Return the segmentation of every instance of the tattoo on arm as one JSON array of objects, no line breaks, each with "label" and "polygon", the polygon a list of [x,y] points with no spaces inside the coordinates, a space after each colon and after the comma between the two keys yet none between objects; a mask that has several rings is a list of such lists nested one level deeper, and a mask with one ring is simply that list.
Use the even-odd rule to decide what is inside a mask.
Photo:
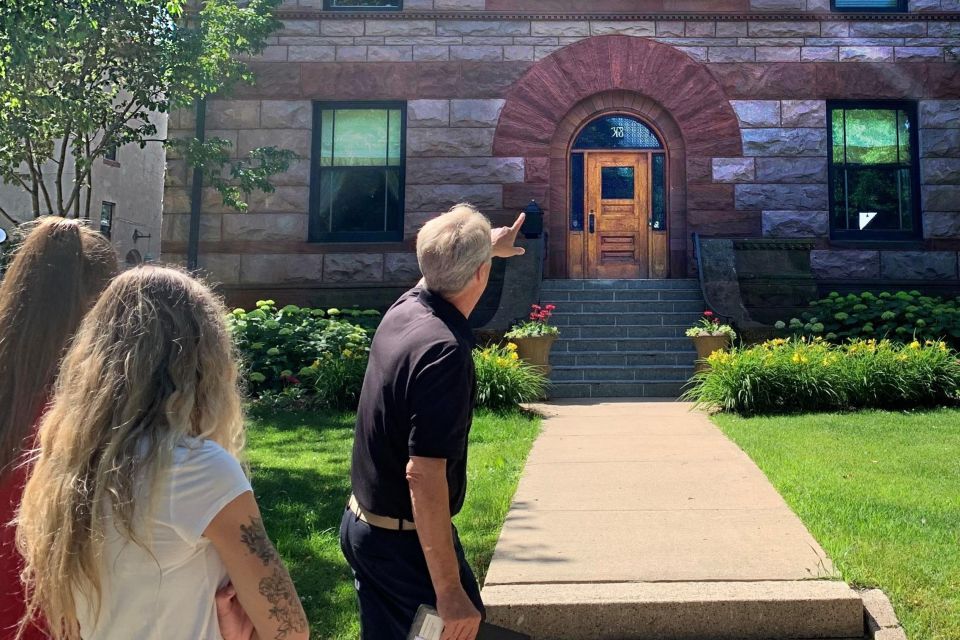
[{"label": "tattoo on arm", "polygon": [[272,575],[262,578],[259,584],[259,593],[270,603],[269,617],[277,621],[279,625],[275,639],[284,640],[291,632],[302,633],[307,629],[308,623],[301,604],[295,594],[295,590],[289,575],[283,566],[278,553],[270,541],[260,518],[251,517],[249,526],[241,525],[241,540],[246,546],[249,552],[260,560],[265,567],[272,566]]}]

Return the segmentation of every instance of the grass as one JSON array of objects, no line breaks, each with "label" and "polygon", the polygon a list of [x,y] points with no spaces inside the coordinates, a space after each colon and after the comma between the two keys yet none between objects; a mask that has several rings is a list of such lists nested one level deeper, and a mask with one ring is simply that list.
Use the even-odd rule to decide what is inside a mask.
[{"label": "grass", "polygon": [[960,637],[960,410],[943,410],[909,413],[871,411],[849,414],[812,414],[795,416],[743,418],[720,413],[714,417],[719,426],[752,457],[838,566],[845,580],[857,586],[882,588],[890,598],[910,640],[955,640]]},{"label": "grass", "polygon": [[[286,412],[271,414],[255,413],[250,420],[247,452],[254,488],[268,531],[289,568],[311,622],[312,638],[323,640],[356,640],[359,631],[352,576],[340,552],[337,530],[350,489],[349,468],[355,415],[347,413]],[[532,442],[539,432],[539,419],[519,412],[500,414],[481,412],[474,418],[468,468],[469,483],[465,507],[455,520],[468,558],[482,584],[503,522]]]}]

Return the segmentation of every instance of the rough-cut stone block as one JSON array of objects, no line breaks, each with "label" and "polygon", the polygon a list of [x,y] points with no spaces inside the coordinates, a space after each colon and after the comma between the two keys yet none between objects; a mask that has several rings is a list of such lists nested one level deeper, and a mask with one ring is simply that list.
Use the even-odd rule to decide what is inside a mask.
[{"label": "rough-cut stone block", "polygon": [[452,159],[446,158],[411,158],[407,160],[406,173],[406,184],[472,184],[515,183],[524,181],[524,158],[509,157]]},{"label": "rough-cut stone block", "polygon": [[198,260],[201,273],[206,282],[212,285],[223,284],[235,284],[239,282],[241,256],[237,255],[205,252],[201,252]]},{"label": "rough-cut stone block", "polygon": [[281,36],[319,36],[320,32],[320,24],[319,20],[314,19],[312,20],[282,20],[282,30],[274,34]]},{"label": "rough-cut stone block", "polygon": [[834,62],[839,60],[839,47],[803,47],[801,51],[801,61],[806,62],[816,62],[821,61]]},{"label": "rough-cut stone block", "polygon": [[294,151],[301,158],[309,157],[311,138],[311,132],[303,129],[261,129],[257,130],[240,130],[236,147],[238,155],[244,157],[254,148],[275,146],[280,149],[286,149]]},{"label": "rough-cut stone block", "polygon": [[685,37],[694,37],[711,38],[716,37],[716,23],[712,21],[689,21],[685,23]]},{"label": "rough-cut stone block", "polygon": [[261,191],[254,191],[248,197],[249,213],[277,213],[286,212],[299,213],[308,211],[309,193],[309,187],[276,187],[274,192],[268,193]]},{"label": "rough-cut stone block", "polygon": [[412,61],[412,46],[406,46],[395,45],[387,46],[381,46],[375,45],[368,47],[367,54],[367,60],[371,62],[397,62]]},{"label": "rough-cut stone block", "polygon": [[288,47],[288,60],[292,62],[327,62],[336,60],[336,47],[332,46],[292,45]]},{"label": "rough-cut stone block", "polygon": [[305,283],[316,284],[322,281],[324,256],[320,254],[244,254],[241,258],[240,269],[240,280],[245,283],[252,284]]},{"label": "rough-cut stone block", "polygon": [[462,128],[460,129],[412,129],[407,132],[407,150],[409,156],[434,157],[456,157],[491,156],[495,128]]},{"label": "rough-cut stone block", "polygon": [[488,62],[498,62],[502,60],[503,56],[503,48],[500,46],[476,45],[470,46],[449,46],[449,54],[451,60],[462,60]]},{"label": "rough-cut stone block", "polygon": [[320,33],[324,36],[364,36],[364,20],[323,20],[320,24]]},{"label": "rough-cut stone block", "polygon": [[809,12],[818,12],[827,13],[831,11],[831,0],[807,0],[806,5],[806,10]]},{"label": "rough-cut stone block", "polygon": [[802,156],[827,156],[827,133],[825,129],[811,128],[762,128],[760,129],[744,129],[741,133],[743,141],[743,152],[745,156],[789,157]]},{"label": "rough-cut stone block", "polygon": [[613,34],[626,35],[638,37],[651,37],[656,35],[656,23],[652,21],[593,21],[590,23],[591,35],[609,35]]},{"label": "rough-cut stone block", "polygon": [[820,36],[820,23],[817,21],[785,21],[781,22],[773,21],[751,21],[749,24],[749,35],[752,37],[816,37]]},{"label": "rough-cut stone block", "polygon": [[849,37],[849,22],[843,21],[838,21],[834,22],[821,22],[821,37],[829,37],[844,38]]},{"label": "rough-cut stone block", "polygon": [[853,22],[850,26],[850,37],[921,37],[927,35],[927,25],[923,22],[915,22],[870,21],[866,22]]},{"label": "rough-cut stone block", "polygon": [[765,237],[778,238],[793,238],[826,237],[829,231],[828,224],[828,211],[762,211],[762,232]]},{"label": "rough-cut stone block", "polygon": [[256,128],[260,126],[260,100],[211,100],[207,105],[207,124],[208,128],[225,129],[243,129]]},{"label": "rough-cut stone block", "polygon": [[752,158],[713,158],[712,163],[712,181],[725,183],[752,182],[755,180],[755,160]]},{"label": "rough-cut stone block", "polygon": [[811,268],[814,275],[819,278],[826,279],[874,279],[880,277],[880,261],[879,252],[875,251],[845,250],[812,250],[810,254]]},{"label": "rough-cut stone block", "polygon": [[531,36],[590,36],[590,27],[589,22],[581,21],[533,21],[531,25]]},{"label": "rough-cut stone block", "polygon": [[750,0],[750,9],[758,11],[803,11],[805,8],[805,0]]},{"label": "rough-cut stone block", "polygon": [[388,253],[384,255],[384,271],[383,278],[386,283],[415,283],[420,279],[421,273],[415,253]]},{"label": "rough-cut stone block", "polygon": [[957,253],[942,251],[882,251],[881,256],[881,274],[884,279],[905,280],[919,279],[928,280],[953,279],[957,278]]},{"label": "rough-cut stone block", "polygon": [[756,181],[762,183],[827,183],[827,159],[818,157],[801,157],[799,158],[756,158]]},{"label": "rough-cut stone block", "polygon": [[756,47],[756,62],[799,62],[801,59],[801,47]]},{"label": "rough-cut stone block", "polygon": [[[960,185],[960,158],[926,158],[921,161],[921,179],[924,184],[935,185]],[[960,202],[956,202],[956,209],[960,211]]]},{"label": "rough-cut stone block", "polygon": [[191,201],[188,189],[184,187],[183,188],[169,187],[164,190],[162,208],[164,217],[168,214],[184,214],[190,212],[190,203]]},{"label": "rough-cut stone block", "polygon": [[708,51],[708,47],[691,47],[681,46],[676,48],[684,53],[696,61],[701,63],[709,61]]},{"label": "rough-cut stone block", "polygon": [[662,37],[683,37],[685,33],[685,25],[683,21],[658,21],[656,24],[656,35]]},{"label": "rough-cut stone block", "polygon": [[934,211],[953,211],[960,210],[960,185],[930,185],[921,187],[922,195],[923,209]]},{"label": "rough-cut stone block", "polygon": [[811,128],[826,127],[826,102],[821,100],[784,100],[781,104],[781,122],[783,127],[806,127]]},{"label": "rough-cut stone block", "polygon": [[[716,25],[716,37],[722,38],[733,37],[741,38],[749,36],[748,25],[746,22],[718,22]],[[660,35],[659,30],[658,26],[658,35]]]},{"label": "rough-cut stone block", "polygon": [[[163,242],[187,242],[189,238],[190,213],[169,213],[164,211],[161,226],[161,234]],[[221,214],[204,213],[200,218],[200,240],[206,242],[216,242],[221,240]]]},{"label": "rough-cut stone block", "polygon": [[246,212],[248,213],[222,214],[222,239],[227,241],[307,241],[308,217],[306,213],[268,213],[262,214]]},{"label": "rough-cut stone block", "polygon": [[323,278],[325,282],[378,282],[383,280],[383,254],[337,253],[332,253],[324,255]]},{"label": "rough-cut stone block", "polygon": [[435,22],[431,20],[366,20],[365,36],[430,36],[437,35],[437,26]]},{"label": "rough-cut stone block", "polygon": [[485,7],[485,0],[434,0],[433,8],[439,10],[482,11]]},{"label": "rough-cut stone block", "polygon": [[920,102],[920,124],[921,128],[960,128],[960,100],[925,100]]},{"label": "rough-cut stone block", "polygon": [[781,110],[779,101],[771,100],[732,100],[731,104],[735,111],[742,127],[779,127],[781,120]]},{"label": "rough-cut stone block", "polygon": [[920,140],[920,153],[921,157],[953,158],[960,158],[960,129],[928,129],[922,128],[919,130]]},{"label": "rough-cut stone block", "polygon": [[[960,22],[929,22],[928,25],[927,36],[931,37],[952,38],[960,37]],[[957,11],[956,7],[952,10]]]},{"label": "rough-cut stone block", "polygon": [[893,47],[875,46],[841,46],[839,49],[839,61],[844,62],[852,61],[855,62],[892,62],[894,58],[893,55]]},{"label": "rough-cut stone block", "polygon": [[927,47],[922,46],[918,47],[895,47],[895,57],[897,61],[918,62],[941,61],[944,59],[944,51],[942,47]]},{"label": "rough-cut stone block", "polygon": [[534,46],[524,45],[503,46],[503,55],[505,61],[534,61]]},{"label": "rough-cut stone block", "polygon": [[924,211],[923,216],[923,234],[924,238],[935,239],[953,239],[960,238],[960,212],[956,211],[943,212],[929,211]]},{"label": "rough-cut stone block", "polygon": [[[216,189],[212,187],[204,187],[201,198],[201,209],[204,214],[213,213],[235,213],[236,210],[224,203],[222,194]],[[241,197],[241,201],[247,201],[249,197]]]},{"label": "rough-cut stone block", "polygon": [[944,57],[947,62],[960,62],[960,46],[948,46],[944,48]]},{"label": "rough-cut stone block", "polygon": [[413,59],[416,61],[445,61],[449,59],[449,47],[441,45],[430,45],[426,46],[413,46]]},{"label": "rough-cut stone block", "polygon": [[442,20],[437,23],[437,35],[488,36],[530,36],[530,22],[524,21],[469,20]]},{"label": "rough-cut stone block", "polygon": [[336,46],[336,61],[353,62],[362,62],[367,60],[367,46],[358,46],[351,45],[347,46]]},{"label": "rough-cut stone block", "polygon": [[708,52],[708,58],[711,63],[724,63],[753,62],[755,59],[755,47],[709,47]]},{"label": "rough-cut stone block", "polygon": [[549,46],[535,46],[534,59],[537,61],[541,60],[549,56],[564,47],[557,45],[555,46],[551,45]]},{"label": "rough-cut stone block", "polygon": [[310,182],[310,162],[309,158],[303,158],[298,160],[294,160],[287,171],[282,173],[276,174],[270,178],[271,183],[276,186],[309,186]]},{"label": "rough-cut stone block", "polygon": [[261,114],[260,127],[268,128],[295,129],[299,128],[312,129],[312,102],[305,100],[263,100],[261,108]]},{"label": "rough-cut stone block", "polygon": [[503,208],[503,189],[501,185],[487,184],[473,184],[467,185],[446,184],[442,185],[408,185],[406,189],[406,209],[413,211],[430,211],[439,212],[448,210],[452,205],[461,202],[468,202],[481,209],[493,209],[498,210]]},{"label": "rough-cut stone block", "polygon": [[471,99],[467,100],[451,100],[450,124],[454,127],[495,127],[499,120],[500,114],[506,101],[502,99]]},{"label": "rough-cut stone block", "polygon": [[412,128],[429,127],[445,127],[449,125],[450,103],[448,100],[412,100],[407,103],[407,117],[408,127]]},{"label": "rough-cut stone block", "polygon": [[909,5],[909,11],[912,12],[939,11],[941,7],[940,0],[910,0]]},{"label": "rough-cut stone block", "polygon": [[793,210],[820,211],[828,209],[828,191],[826,185],[795,184],[736,184],[735,189],[735,196],[736,208],[742,210],[781,210],[788,209]]}]

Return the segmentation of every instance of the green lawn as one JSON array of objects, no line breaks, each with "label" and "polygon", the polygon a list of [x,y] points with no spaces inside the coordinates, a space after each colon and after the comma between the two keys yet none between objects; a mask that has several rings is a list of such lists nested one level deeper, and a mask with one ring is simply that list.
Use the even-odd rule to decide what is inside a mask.
[{"label": "green lawn", "polygon": [[[287,412],[252,415],[249,425],[247,455],[252,471],[252,480],[267,529],[289,567],[312,626],[312,637],[321,640],[355,640],[358,636],[357,616],[351,575],[338,546],[338,527],[350,486],[348,473],[353,435],[354,415],[345,413]],[[456,520],[469,561],[482,581],[531,444],[539,431],[540,419],[520,412],[501,415],[479,412],[474,421],[468,469],[469,481],[466,506]]]},{"label": "green lawn", "polygon": [[890,598],[911,640],[955,640],[960,637],[960,410],[941,410],[915,413],[869,412],[842,415],[821,414],[781,417],[742,418],[719,413],[714,419],[756,462],[835,562],[847,581],[858,586],[881,587]]}]

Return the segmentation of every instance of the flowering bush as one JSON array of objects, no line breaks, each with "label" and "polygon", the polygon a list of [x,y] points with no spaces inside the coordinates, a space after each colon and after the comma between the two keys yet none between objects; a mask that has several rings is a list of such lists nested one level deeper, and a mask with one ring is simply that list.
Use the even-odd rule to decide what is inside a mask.
[{"label": "flowering bush", "polygon": [[521,402],[537,400],[543,396],[546,386],[546,378],[537,367],[532,366],[519,359],[515,344],[509,343],[504,346],[496,345],[474,350],[473,355],[475,365],[477,384],[477,405],[493,409],[511,408]]},{"label": "flowering bush", "polygon": [[942,341],[913,341],[907,344],[899,344],[886,340],[856,340],[838,346],[817,337],[794,339],[780,338],[757,345],[712,354],[708,359],[711,368],[695,376],[685,398],[703,405],[744,414],[753,414],[867,408],[905,409],[957,403],[960,398],[960,364],[955,353]]},{"label": "flowering bush", "polygon": [[377,311],[308,309],[292,305],[277,309],[273,300],[261,300],[253,311],[235,309],[227,319],[240,354],[248,389],[252,396],[280,404],[291,403],[338,407],[352,406],[359,395],[370,346],[370,331],[359,322],[369,324],[380,317]]},{"label": "flowering bush", "polygon": [[722,324],[713,312],[709,310],[705,310],[701,318],[696,325],[686,330],[685,335],[688,337],[695,337],[712,336],[716,337],[723,336],[728,336],[732,342],[736,337],[736,333],[730,325],[726,324]]},{"label": "flowering bush", "polygon": [[549,304],[542,307],[537,304],[533,304],[527,320],[519,324],[515,324],[505,336],[508,339],[533,337],[548,336],[555,336],[559,334],[559,329],[549,323],[552,313],[556,308],[555,305]]},{"label": "flowering bush", "polygon": [[902,341],[943,339],[955,347],[960,346],[960,298],[950,299],[923,295],[917,291],[901,291],[896,293],[882,292],[876,295],[870,292],[844,295],[834,292],[824,299],[812,301],[809,310],[788,322],[778,321],[775,326],[779,331],[795,335],[820,336],[829,341],[840,342],[849,338],[872,337]]}]

